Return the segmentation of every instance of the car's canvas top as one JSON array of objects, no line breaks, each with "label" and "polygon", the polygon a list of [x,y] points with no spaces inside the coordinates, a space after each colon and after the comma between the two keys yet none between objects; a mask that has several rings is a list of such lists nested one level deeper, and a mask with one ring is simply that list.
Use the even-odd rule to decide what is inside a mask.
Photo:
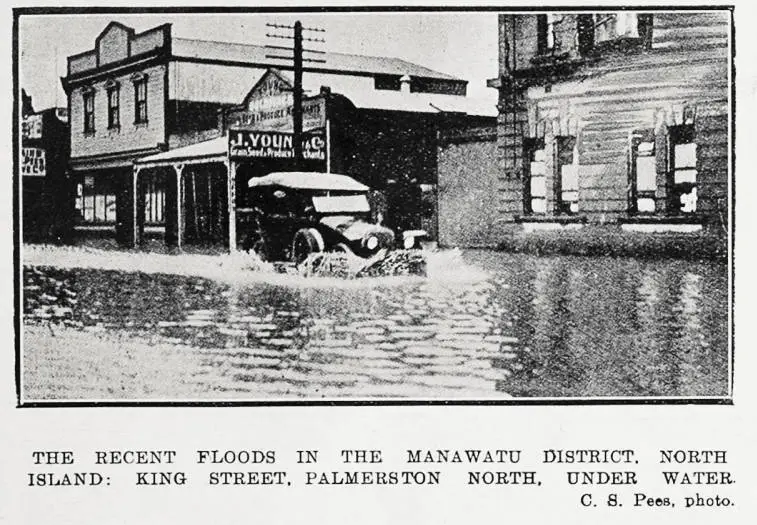
[{"label": "car's canvas top", "polygon": [[248,187],[252,187],[280,186],[297,189],[322,190],[345,191],[368,191],[369,187],[364,185],[345,175],[331,173],[311,172],[274,172],[262,177],[254,177],[249,180]]}]

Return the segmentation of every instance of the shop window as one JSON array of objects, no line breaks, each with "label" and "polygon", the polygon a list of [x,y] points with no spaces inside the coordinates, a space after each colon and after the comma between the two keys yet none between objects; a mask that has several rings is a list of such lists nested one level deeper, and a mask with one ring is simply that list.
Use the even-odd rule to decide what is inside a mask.
[{"label": "shop window", "polygon": [[524,209],[525,213],[542,214],[546,213],[546,152],[543,139],[527,139],[524,144],[525,162],[524,191]]},{"label": "shop window", "polygon": [[114,224],[116,220],[116,199],[115,192],[107,179],[87,175],[83,177],[82,181],[77,185],[77,197],[75,203],[75,207],[78,213],[78,222],[86,224]]},{"label": "shop window", "polygon": [[577,165],[578,156],[576,152],[576,139],[573,137],[556,137],[555,174],[556,172],[555,191],[556,202],[555,209],[556,213],[561,214],[567,214],[578,213],[579,205],[578,163]]},{"label": "shop window", "polygon": [[94,133],[95,129],[94,98],[94,91],[87,91],[83,93],[83,129],[84,133]]},{"label": "shop window", "polygon": [[681,125],[669,128],[669,149],[669,165],[668,180],[669,208],[672,213],[694,213],[697,209],[697,181],[698,177],[697,164],[697,145],[694,139],[694,130],[693,125]]},{"label": "shop window", "polygon": [[638,213],[654,213],[656,209],[655,197],[657,190],[657,166],[654,130],[645,130],[633,132],[631,143],[631,167],[630,182],[631,186],[630,199],[630,211]]},{"label": "shop window", "polygon": [[148,179],[145,181],[144,210],[144,216],[145,224],[152,225],[160,225],[165,224],[165,177],[157,175],[146,178]]},{"label": "shop window", "polygon": [[120,90],[118,85],[112,85],[107,89],[108,107],[108,128],[118,128],[120,124]]},{"label": "shop window", "polygon": [[138,77],[134,80],[135,106],[135,124],[144,123],[148,121],[147,108],[147,77],[143,75]]}]

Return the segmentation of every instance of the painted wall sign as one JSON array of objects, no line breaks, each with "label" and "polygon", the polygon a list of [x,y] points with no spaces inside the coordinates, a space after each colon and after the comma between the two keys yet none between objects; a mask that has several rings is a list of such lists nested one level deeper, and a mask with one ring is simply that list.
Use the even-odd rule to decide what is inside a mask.
[{"label": "painted wall sign", "polygon": [[[276,69],[269,69],[250,91],[245,98],[241,107],[230,109],[228,115],[228,124],[230,128],[243,128],[259,130],[293,131],[293,86],[289,79]],[[324,128],[326,119],[325,98],[320,96],[303,99],[303,131]]]},{"label": "painted wall sign", "polygon": [[[283,94],[264,99],[256,99],[250,100],[245,109],[229,110],[229,127],[238,128],[247,128],[261,130],[291,131],[293,127],[293,103],[291,94]],[[325,100],[322,96],[303,100],[303,131],[324,128],[326,119]]]},{"label": "painted wall sign", "polygon": [[45,150],[37,148],[22,148],[22,155],[21,172],[22,176],[46,176],[46,163]]},{"label": "painted wall sign", "polygon": [[42,138],[43,130],[43,120],[41,114],[37,114],[35,115],[31,115],[24,117],[22,124],[22,137],[25,139],[38,139]]},{"label": "painted wall sign", "polygon": [[[229,131],[229,156],[233,158],[266,158],[271,159],[276,158],[283,159],[294,158],[293,134],[284,132],[268,131],[258,131],[233,129]],[[307,132],[303,137],[303,160],[326,160],[326,154],[325,137]]]}]

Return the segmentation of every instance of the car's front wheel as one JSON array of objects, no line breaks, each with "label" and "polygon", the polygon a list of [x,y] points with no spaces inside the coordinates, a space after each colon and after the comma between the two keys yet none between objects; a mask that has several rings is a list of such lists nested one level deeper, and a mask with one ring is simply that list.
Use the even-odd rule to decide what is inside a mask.
[{"label": "car's front wheel", "polygon": [[324,243],[321,235],[315,228],[304,228],[297,231],[293,239],[291,257],[293,262],[300,264],[305,260],[313,253],[324,252]]}]

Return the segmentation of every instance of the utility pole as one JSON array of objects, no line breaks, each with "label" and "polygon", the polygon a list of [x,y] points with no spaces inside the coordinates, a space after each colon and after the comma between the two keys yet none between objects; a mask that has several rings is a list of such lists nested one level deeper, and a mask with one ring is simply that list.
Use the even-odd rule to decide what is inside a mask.
[{"label": "utility pole", "polygon": [[278,29],[293,29],[293,36],[274,34],[266,34],[267,37],[289,39],[293,39],[293,48],[269,45],[265,46],[271,49],[291,51],[293,56],[266,55],[266,58],[285,59],[293,59],[294,78],[292,115],[293,119],[293,133],[294,167],[296,171],[302,168],[303,154],[303,109],[302,104],[303,90],[302,86],[303,68],[303,62],[325,63],[325,59],[303,58],[304,52],[326,54],[322,50],[304,50],[302,41],[325,43],[325,39],[317,38],[303,38],[303,31],[326,32],[321,28],[303,27],[301,21],[296,21],[293,26],[267,23],[266,26]]},{"label": "utility pole", "polygon": [[293,134],[295,165],[296,170],[302,168],[302,101],[302,64],[303,56],[302,33],[302,25],[300,21],[296,21],[294,25],[294,47],[293,51],[294,59],[294,74],[293,113]]}]

